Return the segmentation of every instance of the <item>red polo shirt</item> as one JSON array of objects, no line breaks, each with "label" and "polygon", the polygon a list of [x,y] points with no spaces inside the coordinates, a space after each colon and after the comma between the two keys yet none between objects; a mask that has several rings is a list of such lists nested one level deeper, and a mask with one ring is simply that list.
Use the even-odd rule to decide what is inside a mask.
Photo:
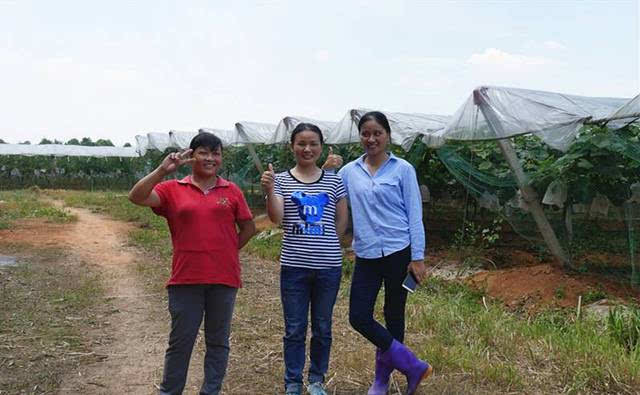
[{"label": "red polo shirt", "polygon": [[204,192],[192,183],[190,175],[181,180],[170,180],[157,184],[154,189],[162,201],[161,206],[152,208],[153,212],[166,218],[170,230],[173,248],[173,255],[171,277],[166,285],[185,284],[222,284],[237,288],[241,287],[241,268],[239,263],[238,242],[236,223],[252,219],[252,214],[240,189],[233,183],[218,177],[214,187]]}]

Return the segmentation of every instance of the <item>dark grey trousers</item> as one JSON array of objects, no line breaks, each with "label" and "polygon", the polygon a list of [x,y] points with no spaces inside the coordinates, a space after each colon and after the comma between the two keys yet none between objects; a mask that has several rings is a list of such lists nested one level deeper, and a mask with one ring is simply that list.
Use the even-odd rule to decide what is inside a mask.
[{"label": "dark grey trousers", "polygon": [[159,395],[174,395],[181,394],[185,386],[190,358],[197,335],[204,316],[204,326],[206,350],[204,362],[204,381],[201,388],[200,394],[216,394],[220,392],[227,365],[229,350],[229,339],[233,309],[238,288],[217,285],[176,285],[168,287],[168,298],[169,310],[172,321],[168,347],[166,351],[163,378],[159,391]]}]

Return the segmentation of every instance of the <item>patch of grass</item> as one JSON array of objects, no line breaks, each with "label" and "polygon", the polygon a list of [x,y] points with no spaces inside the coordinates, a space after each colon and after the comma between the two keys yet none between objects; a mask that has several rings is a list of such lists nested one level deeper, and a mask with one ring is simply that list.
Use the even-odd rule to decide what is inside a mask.
[{"label": "patch of grass", "polygon": [[14,221],[22,219],[39,218],[45,218],[47,222],[60,223],[66,223],[76,221],[76,217],[65,210],[59,209],[50,205],[39,198],[40,194],[39,190],[19,190],[15,191],[0,191],[0,229],[6,229],[11,228]]},{"label": "patch of grass", "polygon": [[463,285],[431,277],[426,284],[408,298],[407,333],[419,333],[425,337],[414,350],[429,361],[443,374],[469,376],[472,386],[468,382],[456,384],[448,382],[432,389],[454,392],[483,388],[501,392],[550,393],[568,392],[579,393],[608,392],[631,393],[640,387],[640,364],[635,356],[625,352],[624,347],[611,337],[601,335],[605,329],[599,320],[576,320],[573,310],[549,310],[532,317],[505,311],[499,303],[483,302],[482,294]]},{"label": "patch of grass", "polygon": [[282,233],[278,232],[275,233],[271,230],[266,230],[253,237],[244,248],[246,252],[254,254],[264,259],[275,261],[279,260],[282,241]]},{"label": "patch of grass", "polygon": [[347,254],[343,253],[342,264],[342,269],[343,277],[347,278],[351,278],[351,276],[353,273],[355,265],[355,258],[352,259],[349,255],[348,257]]},{"label": "patch of grass", "polygon": [[144,226],[150,226],[153,224],[161,224],[165,222],[164,218],[154,215],[149,208],[138,206],[132,203],[128,199],[127,194],[120,192],[101,192],[79,191],[57,190],[48,190],[44,192],[51,197],[63,200],[67,206],[86,208],[94,212],[107,214],[119,220],[140,222]]},{"label": "patch of grass", "polygon": [[[96,357],[88,352],[90,348],[87,332],[98,325],[94,307],[103,301],[104,292],[99,276],[86,265],[64,265],[65,254],[63,250],[56,249],[36,250],[27,251],[31,255],[20,258],[18,266],[0,268],[0,370],[0,387],[3,393],[46,393],[55,392],[63,376],[81,364],[93,361]],[[3,245],[3,253],[25,253],[19,247]]]},{"label": "patch of grass", "polygon": [[565,298],[566,296],[566,291],[564,287],[565,286],[558,286],[554,291],[554,296],[555,298],[560,300]]},{"label": "patch of grass", "polygon": [[603,299],[607,298],[607,294],[604,290],[600,289],[589,289],[584,295],[582,300],[585,305],[590,304]]},{"label": "patch of grass", "polygon": [[[607,322],[607,328],[610,336],[628,352],[635,357],[640,356],[640,308],[634,307],[624,311],[619,307],[615,307],[609,311]],[[640,363],[640,357],[637,361]]]}]

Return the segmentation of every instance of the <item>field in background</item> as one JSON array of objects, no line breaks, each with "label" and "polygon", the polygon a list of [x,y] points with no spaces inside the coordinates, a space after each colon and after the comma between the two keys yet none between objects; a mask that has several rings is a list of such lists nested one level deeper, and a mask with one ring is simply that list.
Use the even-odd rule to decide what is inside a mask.
[{"label": "field in background", "polygon": [[[576,282],[582,274],[553,273],[548,265],[536,272],[530,269],[546,265],[544,259],[526,251],[510,252],[503,265],[494,265],[491,248],[469,245],[466,251],[438,249],[427,260],[450,269],[441,276],[433,277],[416,293],[410,296],[407,308],[407,340],[421,356],[430,360],[436,368],[436,374],[424,388],[436,393],[586,393],[637,393],[640,386],[640,313],[637,309],[637,293],[616,294],[607,284],[579,287]],[[70,222],[64,212],[42,202],[39,196],[64,200],[67,205],[83,207],[137,224],[129,237],[150,258],[138,267],[139,279],[153,292],[161,292],[168,273],[170,246],[165,221],[145,209],[130,204],[123,193],[44,191],[0,192],[0,255],[27,255],[34,257],[31,265],[0,267],[2,318],[0,325],[0,347],[5,350],[0,357],[0,388],[29,391],[36,386],[43,392],[54,389],[59,375],[84,358],[88,340],[83,329],[91,325],[92,300],[87,293],[100,293],[100,278],[81,266],[69,266],[64,259],[64,253],[53,246],[32,251],[10,242],[10,230],[30,221]],[[277,296],[277,267],[275,263],[279,249],[279,237],[264,220],[260,225],[264,233],[251,241],[247,249],[271,266],[245,265],[246,290],[254,299],[238,301],[235,335],[246,342],[282,338],[278,299],[270,299],[262,309],[255,305],[261,300],[258,291]],[[372,378],[372,348],[350,329],[346,320],[349,280],[347,269],[336,309],[334,349],[330,375],[335,393],[363,393]],[[524,266],[532,277],[555,275],[550,298],[553,303],[543,303],[527,293],[527,277],[517,284],[521,295],[500,295],[499,290],[518,280],[518,265]],[[281,387],[282,366],[279,343],[271,351],[257,355],[269,364],[249,374],[257,376],[261,387],[277,390]],[[238,387],[239,368],[244,357],[260,366],[246,344],[235,345],[239,359],[230,362],[229,393],[246,393],[247,387]],[[607,306],[620,305],[600,315],[586,309],[585,305],[608,298]],[[461,279],[446,279],[470,269],[483,271]],[[271,332],[264,334],[253,333],[258,322],[271,322],[262,329]],[[578,317],[577,296],[584,302]],[[22,210],[23,201],[31,205],[29,210]],[[81,321],[72,317],[87,317]]]}]

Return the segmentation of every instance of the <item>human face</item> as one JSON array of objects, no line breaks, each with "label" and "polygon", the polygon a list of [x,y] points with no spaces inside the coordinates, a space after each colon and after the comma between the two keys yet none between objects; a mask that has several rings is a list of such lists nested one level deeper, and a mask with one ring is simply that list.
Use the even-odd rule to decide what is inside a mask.
[{"label": "human face", "polygon": [[361,143],[365,151],[368,156],[376,156],[385,153],[389,142],[389,134],[379,123],[374,120],[369,120],[362,124],[360,131],[360,135]]},{"label": "human face", "polygon": [[306,130],[296,134],[292,146],[292,150],[297,164],[304,166],[307,165],[315,165],[322,151],[322,146],[319,135],[312,131]]},{"label": "human face", "polygon": [[192,155],[195,160],[192,165],[193,173],[202,177],[209,177],[217,175],[217,170],[222,166],[222,154],[221,147],[217,147],[214,151],[207,147],[201,146],[194,151]]}]

